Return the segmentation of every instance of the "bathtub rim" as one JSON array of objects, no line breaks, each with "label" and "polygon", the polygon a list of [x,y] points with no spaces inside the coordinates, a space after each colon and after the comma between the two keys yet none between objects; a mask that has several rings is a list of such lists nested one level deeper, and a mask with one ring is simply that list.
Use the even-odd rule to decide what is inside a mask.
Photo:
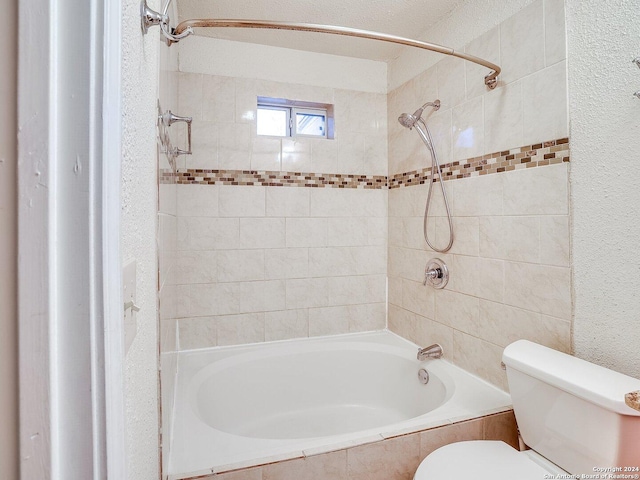
[{"label": "bathtub rim", "polygon": [[[222,463],[211,462],[211,467],[175,473],[171,469],[173,457],[169,461],[169,473],[165,472],[166,480],[181,480],[251,468],[278,462],[303,458],[338,451],[357,446],[380,442],[388,439],[447,426],[462,422],[507,412],[513,409],[509,395],[492,384],[472,373],[467,371],[445,359],[430,360],[420,364],[440,364],[455,373],[455,377],[460,376],[468,378],[473,382],[481,384],[483,388],[502,398],[498,404],[492,407],[441,418],[434,420],[427,418],[417,421],[428,414],[403,422],[379,428],[380,433],[361,435],[357,432],[350,434],[315,438],[341,437],[341,440],[324,445],[318,445],[299,449],[289,448],[287,452],[280,451],[271,455],[264,455],[249,459]],[[373,344],[378,343],[385,344],[389,341],[400,344],[417,352],[419,347],[414,343],[387,329],[373,331],[280,340],[247,344],[211,347],[171,352],[178,355],[178,372],[185,359],[195,355],[218,355],[223,356],[234,355],[234,351],[250,350],[257,347],[277,347],[291,343],[309,343],[333,341],[349,343],[353,338],[360,338]],[[175,432],[176,411],[180,392],[180,384],[176,380],[176,400],[172,414],[172,431]],[[170,440],[170,452],[171,458],[175,454],[175,435]],[[355,437],[350,439],[344,439],[345,435]],[[381,342],[380,337],[388,337]],[[198,371],[206,367],[198,367]],[[413,423],[407,426],[408,421]]]}]

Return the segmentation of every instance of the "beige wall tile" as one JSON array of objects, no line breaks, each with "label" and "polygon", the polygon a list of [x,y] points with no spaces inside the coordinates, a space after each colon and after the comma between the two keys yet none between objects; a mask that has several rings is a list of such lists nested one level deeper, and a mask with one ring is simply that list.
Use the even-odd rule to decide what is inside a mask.
[{"label": "beige wall tile", "polygon": [[435,319],[435,311],[436,293],[433,288],[424,285],[420,282],[416,282],[411,280],[402,279],[402,307],[408,310],[425,317]]},{"label": "beige wall tile", "polygon": [[510,149],[524,145],[523,143],[522,81],[518,81],[499,87],[484,96],[484,113],[485,117],[484,134],[486,153],[491,153]]},{"label": "beige wall tile", "polygon": [[235,83],[234,78],[221,76],[203,75],[202,84],[202,116],[203,120],[221,123],[233,123],[235,120]]},{"label": "beige wall tile", "polygon": [[446,57],[436,64],[438,85],[438,96],[444,109],[452,108],[464,102],[465,98],[465,61],[455,57]]},{"label": "beige wall tile", "polygon": [[539,313],[484,300],[480,300],[478,337],[504,347],[519,339],[525,339],[565,352],[570,351],[570,322],[565,320],[547,316]]},{"label": "beige wall tile", "polygon": [[544,56],[545,48],[542,0],[537,0],[508,19],[500,25],[501,64],[503,71],[501,75],[502,82],[509,83],[541,69],[544,65]]},{"label": "beige wall tile", "polygon": [[[477,56],[493,63],[500,64],[500,27],[497,26],[468,43],[464,52]],[[466,94],[468,99],[487,93],[488,89],[484,82],[484,78],[487,73],[486,68],[471,62],[465,62],[466,78]]]},{"label": "beige wall tile", "polygon": [[310,189],[306,188],[292,188],[266,187],[266,215],[269,217],[309,217]]},{"label": "beige wall tile", "polygon": [[522,79],[524,144],[531,144],[542,141],[568,137],[567,88],[567,68],[566,61],[561,61],[553,65]]},{"label": "beige wall tile", "polygon": [[[366,314],[366,306],[362,305],[354,305],[352,306],[336,306],[320,308],[313,308],[309,309],[309,336],[316,336],[342,334],[349,332],[349,324],[351,315],[358,316]],[[357,311],[362,309],[362,312]]]},{"label": "beige wall tile", "polygon": [[482,299],[492,300],[498,302],[503,302],[504,298],[504,262],[499,260],[480,258],[478,260],[478,267],[479,277],[477,285],[477,296]]},{"label": "beige wall tile", "polygon": [[454,340],[453,362],[457,365],[466,370],[477,375],[504,390],[507,390],[506,374],[501,368],[501,363],[503,348],[462,332],[454,330],[453,340]]},{"label": "beige wall tile", "polygon": [[544,0],[545,47],[545,65],[550,66],[562,60],[566,59],[566,33],[564,0]]},{"label": "beige wall tile", "polygon": [[299,309],[295,310],[289,310],[270,312],[265,312],[265,341],[271,341],[288,339],[293,338],[301,338],[309,336],[309,314],[307,309]]},{"label": "beige wall tile", "polygon": [[286,247],[322,247],[327,245],[327,218],[286,218]]},{"label": "beige wall tile", "polygon": [[258,467],[256,468],[245,469],[238,471],[225,473],[216,475],[210,478],[206,477],[198,480],[263,480],[263,467]]},{"label": "beige wall tile", "polygon": [[265,251],[265,279],[306,278],[309,274],[309,268],[308,264],[309,260],[308,248],[284,248],[280,249],[269,249]]},{"label": "beige wall tile", "polygon": [[218,142],[218,164],[221,169],[229,169],[246,170],[250,169],[251,160],[252,134],[251,125],[239,123],[219,123],[218,126],[219,137]]},{"label": "beige wall tile", "polygon": [[239,186],[232,186],[224,185],[219,187],[218,201],[219,209],[219,215],[222,217],[264,217],[266,210],[266,187],[254,186],[250,188]]},{"label": "beige wall tile", "polygon": [[420,462],[420,437],[418,433],[394,438],[377,443],[349,449],[347,453],[347,464],[349,479],[354,480],[411,480]]},{"label": "beige wall tile", "polygon": [[217,281],[217,251],[178,251],[176,257],[176,261],[174,266],[173,283],[178,284],[212,283]]},{"label": "beige wall tile", "polygon": [[483,434],[485,440],[499,440],[504,442],[516,449],[519,449],[518,434],[517,426],[515,416],[513,411],[489,416],[484,418],[484,430]]},{"label": "beige wall tile", "polygon": [[226,316],[217,317],[218,328],[217,333],[219,345],[234,345],[246,343],[263,342],[265,338],[264,313],[247,314]]},{"label": "beige wall tile", "polygon": [[545,216],[540,218],[541,225],[540,246],[540,261],[542,264],[568,267],[570,264],[570,245],[569,216]]},{"label": "beige wall tile", "polygon": [[505,303],[522,308],[569,320],[571,316],[571,306],[570,269],[565,267],[544,266],[524,263],[505,262]]},{"label": "beige wall tile", "polygon": [[314,480],[318,479],[329,480],[345,480],[348,478],[347,473],[347,451],[345,450],[307,457],[263,466],[262,480]]},{"label": "beige wall tile", "polygon": [[312,164],[312,147],[310,139],[300,139],[282,138],[282,171],[305,172],[310,172]]},{"label": "beige wall tile", "polygon": [[265,278],[265,269],[264,250],[227,250],[218,252],[217,259],[217,279],[221,282],[233,282],[257,280],[261,280]]},{"label": "beige wall tile", "polygon": [[179,343],[181,351],[182,350],[213,347],[217,345],[217,322],[216,317],[196,317],[192,318],[184,318],[178,320],[179,334]]},{"label": "beige wall tile", "polygon": [[239,218],[239,243],[238,248],[254,249],[257,248],[266,248],[268,249],[285,247],[286,242],[285,231],[285,218]]},{"label": "beige wall tile", "polygon": [[237,248],[239,240],[240,230],[240,222],[238,218],[218,218],[196,217],[178,217],[178,243],[181,249],[188,250],[205,250],[228,249]]},{"label": "beige wall tile", "polygon": [[[484,97],[476,97],[453,108],[452,119],[452,127],[453,135],[452,142],[453,160],[461,160],[482,155],[485,151],[485,120],[483,115],[484,109]],[[490,117],[487,121],[491,121],[494,117]]]},{"label": "beige wall tile", "polygon": [[423,347],[436,343],[440,344],[443,349],[443,357],[448,360],[453,359],[454,348],[453,335],[455,331],[451,328],[440,323],[418,315],[415,315],[415,333],[412,341]]},{"label": "beige wall tile", "polygon": [[568,215],[568,178],[567,165],[561,164],[535,168],[513,171],[504,174],[504,207],[506,215]]},{"label": "beige wall tile", "polygon": [[176,185],[177,205],[177,215],[184,217],[188,217],[192,216],[199,217],[218,217],[218,193],[219,187],[214,185]]},{"label": "beige wall tile", "polygon": [[385,329],[387,325],[386,313],[387,307],[384,302],[366,304],[364,309],[357,310],[357,314],[351,314],[349,318],[349,333],[360,332]]},{"label": "beige wall tile", "polygon": [[452,328],[477,336],[479,328],[478,322],[479,314],[479,299],[474,297],[447,290],[438,290],[435,295],[435,299],[436,313],[435,320]]},{"label": "beige wall tile", "polygon": [[484,419],[479,419],[432,429],[420,433],[420,458],[423,459],[432,452],[443,446],[453,443],[462,441],[483,440],[483,435]]},{"label": "beige wall tile", "polygon": [[[219,128],[217,124],[205,121],[194,121],[192,124],[192,154],[185,159],[185,167],[191,169],[219,169],[219,159],[218,155],[219,145]],[[180,132],[183,133],[179,137],[172,141],[174,147],[186,150],[187,146],[187,139],[186,132]]]},{"label": "beige wall tile", "polygon": [[275,138],[269,138],[257,137],[252,139],[252,143],[250,164],[252,170],[281,171],[281,154],[282,150],[281,139]]}]

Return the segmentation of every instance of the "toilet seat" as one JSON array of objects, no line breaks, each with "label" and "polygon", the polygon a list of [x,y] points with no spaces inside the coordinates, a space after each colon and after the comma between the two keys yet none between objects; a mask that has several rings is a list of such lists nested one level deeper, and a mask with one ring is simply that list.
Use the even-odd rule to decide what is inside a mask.
[{"label": "toilet seat", "polygon": [[519,452],[502,441],[484,441],[467,441],[450,444],[436,450],[426,457],[419,466],[414,476],[414,480],[432,480],[437,479],[460,480],[467,480],[471,478],[475,480],[541,480],[550,474],[567,473],[544,460],[537,461],[531,451]]}]

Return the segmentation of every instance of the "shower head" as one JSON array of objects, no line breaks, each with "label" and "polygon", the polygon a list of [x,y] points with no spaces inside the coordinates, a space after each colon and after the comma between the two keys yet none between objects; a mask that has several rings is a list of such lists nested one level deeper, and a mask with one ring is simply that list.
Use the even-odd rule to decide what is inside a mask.
[{"label": "shower head", "polygon": [[433,102],[428,102],[423,105],[417,110],[412,114],[402,113],[398,119],[399,123],[403,126],[410,129],[414,127],[416,122],[420,120],[423,112],[426,107],[432,107],[437,111],[440,107],[440,100],[436,100]]}]

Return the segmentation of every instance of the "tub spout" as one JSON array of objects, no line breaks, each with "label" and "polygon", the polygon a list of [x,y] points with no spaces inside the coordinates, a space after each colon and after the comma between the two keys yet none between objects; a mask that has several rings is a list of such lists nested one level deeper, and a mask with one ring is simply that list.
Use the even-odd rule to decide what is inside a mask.
[{"label": "tub spout", "polygon": [[417,356],[417,360],[422,361],[426,360],[428,358],[441,358],[443,354],[443,350],[440,344],[434,344],[427,347],[421,348],[418,351]]}]

